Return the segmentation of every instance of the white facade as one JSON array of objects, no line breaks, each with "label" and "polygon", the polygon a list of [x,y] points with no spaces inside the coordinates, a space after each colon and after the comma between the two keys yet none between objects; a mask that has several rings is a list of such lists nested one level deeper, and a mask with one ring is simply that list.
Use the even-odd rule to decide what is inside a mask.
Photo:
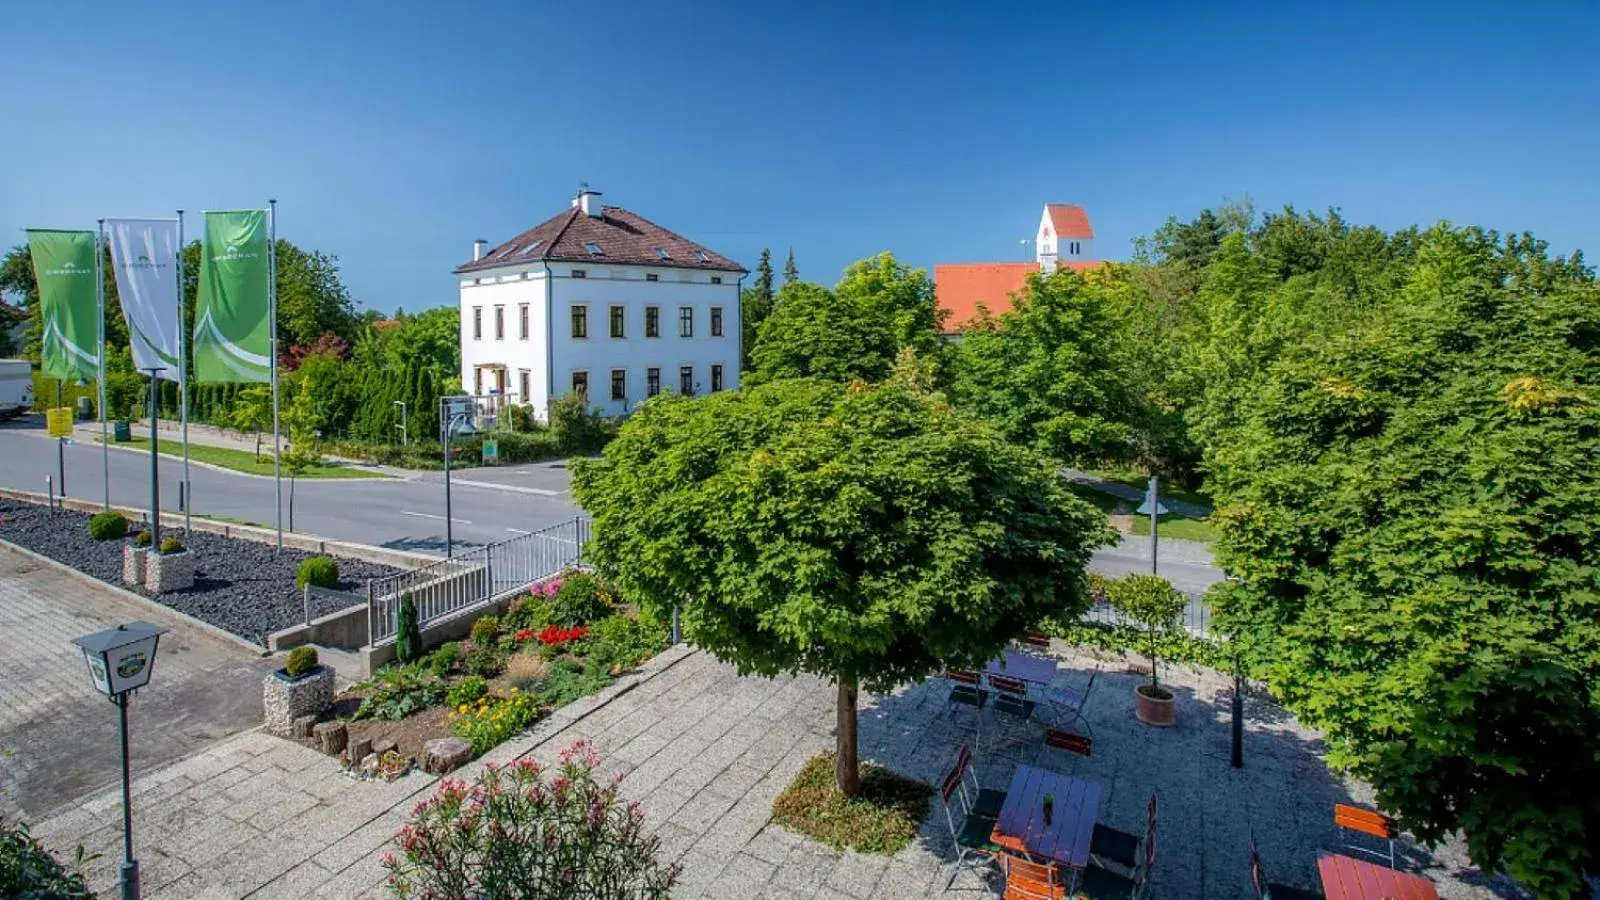
[{"label": "white facade", "polygon": [[[573,390],[578,379],[586,380],[589,403],[610,415],[624,415],[650,394],[649,370],[657,370],[660,391],[679,392],[685,375],[694,394],[738,388],[741,333],[739,299],[740,272],[600,263],[592,264],[538,261],[464,273],[459,278],[462,319],[462,385],[469,394],[499,394],[515,404],[530,404],[538,418],[546,419],[550,399]],[[646,336],[647,308],[657,309],[657,336]],[[621,336],[612,336],[612,307],[620,308]],[[583,336],[575,335],[574,308],[582,308]],[[688,310],[689,335],[680,333],[684,310]],[[714,315],[720,316],[720,334],[713,334]]]},{"label": "white facade", "polygon": [[1056,234],[1047,205],[1042,213],[1035,240],[1037,259],[1041,272],[1053,272],[1059,262],[1086,262],[1095,260],[1092,237],[1061,236]]}]

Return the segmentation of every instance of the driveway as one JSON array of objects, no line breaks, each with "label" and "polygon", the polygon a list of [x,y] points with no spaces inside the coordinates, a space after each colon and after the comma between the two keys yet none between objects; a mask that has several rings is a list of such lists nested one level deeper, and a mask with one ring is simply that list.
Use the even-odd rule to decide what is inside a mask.
[{"label": "driveway", "polygon": [[114,705],[94,692],[83,657],[71,639],[117,624],[142,619],[171,629],[160,641],[151,684],[136,694],[130,706],[131,764],[136,773],[157,769],[205,748],[212,741],[261,724],[261,679],[275,663],[175,616],[0,542],[0,669],[6,676],[0,679],[0,812],[34,821],[120,779],[118,721]]}]

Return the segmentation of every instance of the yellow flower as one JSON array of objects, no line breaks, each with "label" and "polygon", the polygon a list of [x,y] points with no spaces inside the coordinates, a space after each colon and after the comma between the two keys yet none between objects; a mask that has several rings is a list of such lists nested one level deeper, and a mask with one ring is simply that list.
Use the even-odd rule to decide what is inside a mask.
[{"label": "yellow flower", "polygon": [[465,714],[469,712],[469,708],[467,704],[462,704],[458,710],[461,714]]}]

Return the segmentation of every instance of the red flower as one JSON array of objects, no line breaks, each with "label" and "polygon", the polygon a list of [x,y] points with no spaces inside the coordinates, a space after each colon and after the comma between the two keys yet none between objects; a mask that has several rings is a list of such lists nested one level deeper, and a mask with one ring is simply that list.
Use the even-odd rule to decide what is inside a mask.
[{"label": "red flower", "polygon": [[551,625],[539,632],[536,638],[543,644],[553,646],[584,637],[587,632],[587,628],[583,626],[564,628],[560,626]]},{"label": "red flower", "polygon": [[534,631],[530,628],[523,628],[514,635],[514,640],[520,643],[525,642],[534,637]]}]

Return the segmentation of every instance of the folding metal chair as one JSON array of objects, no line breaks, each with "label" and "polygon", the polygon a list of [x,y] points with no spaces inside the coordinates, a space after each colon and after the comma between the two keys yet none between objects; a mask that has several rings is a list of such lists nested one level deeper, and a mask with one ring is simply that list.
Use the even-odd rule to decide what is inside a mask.
[{"label": "folding metal chair", "polygon": [[1046,727],[1044,734],[1044,750],[1058,750],[1086,758],[1092,757],[1092,739],[1085,736]]},{"label": "folding metal chair", "polygon": [[994,862],[993,855],[1001,849],[991,839],[996,820],[991,817],[976,816],[966,805],[963,792],[962,767],[957,764],[941,782],[939,795],[956,853],[951,875],[946,885],[947,891],[963,867],[977,871]]},{"label": "folding metal chair", "polygon": [[[981,743],[982,733],[982,712],[989,698],[989,692],[981,689],[981,680],[978,673],[969,671],[949,671],[943,676],[953,683],[947,700],[953,727],[960,731],[971,731],[974,744]],[[961,722],[959,711],[963,708],[971,709],[971,722],[965,724]]]},{"label": "folding metal chair", "polygon": [[1387,853],[1367,846],[1346,841],[1345,848],[1381,859],[1387,859],[1391,869],[1396,868],[1396,841],[1398,834],[1395,822],[1392,818],[1381,813],[1343,804],[1334,804],[1334,821],[1341,832],[1355,832],[1379,839],[1387,844]]},{"label": "folding metal chair", "polygon": [[1004,891],[1002,900],[1065,900],[1071,891],[1073,878],[1070,873],[1063,873],[1058,865],[1034,862],[1002,851],[998,856],[1004,878]]},{"label": "folding metal chair", "polygon": [[1286,885],[1269,883],[1260,860],[1260,856],[1252,830],[1249,835],[1251,859],[1251,878],[1257,900],[1326,900],[1321,893]]},{"label": "folding metal chair", "polygon": [[1075,724],[1080,725],[1082,730],[1092,736],[1092,729],[1083,713],[1099,671],[1098,667],[1091,672],[1089,679],[1081,693],[1069,687],[1060,679],[1052,683],[1045,696],[1045,703],[1056,715],[1057,725],[1064,727]]},{"label": "folding metal chair", "polygon": [[956,768],[962,772],[962,795],[969,813],[996,820],[1007,796],[1007,791],[982,788],[974,768],[975,761],[971,747],[967,745],[961,745],[958,749],[956,760]]},{"label": "folding metal chair", "polygon": [[[1147,894],[1156,851],[1155,828],[1156,799],[1153,794],[1147,808],[1147,827],[1143,842],[1144,854],[1141,865],[1136,857],[1132,875],[1123,875],[1096,865],[1095,853],[1091,848],[1091,865],[1084,872],[1078,886],[1079,896],[1095,900],[1108,900],[1127,897],[1131,900],[1144,900]],[[1097,838],[1100,830],[1098,825],[1096,831]]]},{"label": "folding metal chair", "polygon": [[[1136,869],[1141,841],[1139,836],[1097,823],[1093,830],[1090,850],[1091,858],[1103,862],[1109,862],[1130,870]],[[1147,804],[1147,821],[1146,836],[1152,835],[1154,831],[1158,805],[1157,797],[1153,792]]]}]

